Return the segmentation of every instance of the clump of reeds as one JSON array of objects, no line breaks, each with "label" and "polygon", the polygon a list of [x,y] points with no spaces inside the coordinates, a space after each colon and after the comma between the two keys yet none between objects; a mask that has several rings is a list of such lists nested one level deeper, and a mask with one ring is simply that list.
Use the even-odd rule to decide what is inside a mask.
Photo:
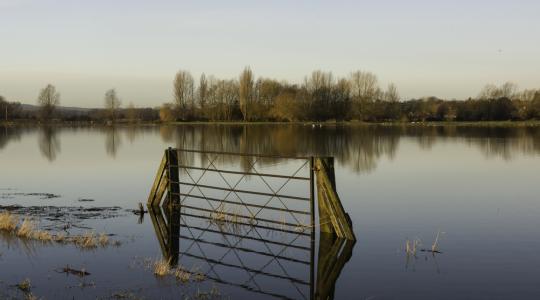
[{"label": "clump of reeds", "polygon": [[108,236],[104,233],[97,235],[93,232],[87,232],[81,235],[67,237],[64,233],[51,234],[50,232],[36,229],[35,222],[29,218],[25,218],[19,226],[19,218],[9,212],[0,213],[0,230],[4,231],[10,234],[15,235],[21,238],[45,242],[72,243],[81,248],[89,249],[98,247],[99,246],[105,247],[109,245],[120,246],[120,241],[111,241]]},{"label": "clump of reeds", "polygon": [[436,238],[433,244],[432,243],[431,252],[440,252],[438,246],[440,234],[441,233],[440,230],[437,233]]},{"label": "clump of reeds", "polygon": [[102,233],[99,235],[98,242],[102,247],[105,247],[109,242],[109,238],[105,233]]},{"label": "clump of reeds", "polygon": [[205,280],[206,277],[202,272],[198,271],[194,273],[194,281],[200,282]]},{"label": "clump of reeds", "polygon": [[23,281],[16,285],[18,289],[25,293],[29,293],[31,289],[31,283],[29,279],[27,278],[23,280]]},{"label": "clump of reeds", "polygon": [[32,238],[43,242],[50,242],[54,240],[53,236],[48,232],[47,231],[37,230],[39,231],[35,231],[31,234],[33,234]]},{"label": "clump of reeds", "polygon": [[59,233],[53,236],[53,240],[58,243],[62,243],[66,242],[66,237],[65,233]]},{"label": "clump of reeds", "polygon": [[416,255],[418,248],[419,244],[420,246],[420,242],[418,239],[412,240],[408,240],[407,238],[406,242],[405,249],[407,255]]},{"label": "clump of reeds", "polygon": [[34,222],[27,218],[25,218],[18,230],[17,232],[17,236],[25,238],[30,238],[34,237],[34,230],[35,232],[34,226],[35,228]]},{"label": "clump of reeds", "polygon": [[210,213],[210,217],[212,221],[219,225],[224,224],[227,220],[227,215],[225,212],[225,206],[224,204],[220,204],[215,210]]},{"label": "clump of reeds", "polygon": [[2,212],[4,213],[0,213],[0,230],[9,231],[7,232],[12,232],[16,229],[18,221],[17,217],[8,212]]},{"label": "clump of reeds", "polygon": [[170,274],[170,265],[168,260],[160,259],[162,260],[155,261],[154,264],[154,274],[157,276],[162,277],[167,275]]},{"label": "clump of reeds", "polygon": [[174,274],[177,279],[183,283],[185,283],[189,282],[191,277],[191,273],[183,268],[182,267],[178,267],[175,271]]},{"label": "clump of reeds", "polygon": [[94,232],[85,232],[83,235],[79,236],[73,238],[75,244],[80,247],[83,248],[96,248],[98,244],[98,241],[96,236]]}]

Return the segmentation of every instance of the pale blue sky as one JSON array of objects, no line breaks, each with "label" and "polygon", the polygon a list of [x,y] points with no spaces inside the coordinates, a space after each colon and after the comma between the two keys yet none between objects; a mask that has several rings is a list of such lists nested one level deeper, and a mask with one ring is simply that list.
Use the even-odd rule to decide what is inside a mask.
[{"label": "pale blue sky", "polygon": [[314,69],[330,70],[337,76],[344,76],[357,69],[376,72],[382,87],[393,81],[404,98],[434,95],[447,98],[463,98],[476,95],[484,84],[514,81],[521,88],[540,88],[540,1],[434,1],[150,1],[0,0],[0,94],[12,101],[34,103],[40,88],[49,83],[55,84],[62,95],[62,105],[91,107],[102,106],[104,91],[115,86],[124,103],[153,106],[172,99],[172,80],[177,69],[188,69],[197,77],[203,72],[221,77],[236,77],[245,65],[250,65],[256,75],[299,82]]}]

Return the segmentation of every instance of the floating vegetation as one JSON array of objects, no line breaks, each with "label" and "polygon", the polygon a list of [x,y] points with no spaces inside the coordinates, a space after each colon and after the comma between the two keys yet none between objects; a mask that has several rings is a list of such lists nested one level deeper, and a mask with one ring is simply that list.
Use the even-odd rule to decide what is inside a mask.
[{"label": "floating vegetation", "polygon": [[79,270],[71,268],[68,264],[67,266],[59,270],[57,270],[58,273],[62,273],[74,275],[78,277],[85,277],[91,275],[91,274],[84,269]]}]

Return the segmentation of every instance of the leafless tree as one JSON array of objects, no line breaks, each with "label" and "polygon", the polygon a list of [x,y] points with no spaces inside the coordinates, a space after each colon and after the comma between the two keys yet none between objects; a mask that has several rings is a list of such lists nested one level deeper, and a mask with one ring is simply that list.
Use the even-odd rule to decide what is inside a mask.
[{"label": "leafless tree", "polygon": [[174,84],[174,97],[176,105],[180,112],[180,117],[185,120],[190,114],[188,110],[194,110],[194,80],[190,72],[181,70],[176,73]]},{"label": "leafless tree", "polygon": [[250,112],[253,99],[254,81],[252,72],[250,68],[246,67],[243,71],[240,76],[239,83],[239,92],[240,108],[243,115],[244,121],[249,121],[251,116]]},{"label": "leafless tree", "polygon": [[41,109],[41,115],[44,120],[50,120],[52,117],[56,108],[60,102],[60,93],[56,92],[56,88],[52,85],[48,84],[45,88],[40,91],[38,98],[38,103]]},{"label": "leafless tree", "polygon": [[384,100],[390,102],[395,102],[399,101],[399,94],[396,85],[392,83],[390,83],[387,88],[387,90],[384,94]]},{"label": "leafless tree", "polygon": [[118,97],[115,89],[109,89],[105,94],[104,100],[105,104],[105,107],[109,116],[109,119],[114,123],[116,120],[117,116],[117,112],[120,107],[121,103]]},{"label": "leafless tree", "polygon": [[506,98],[511,99],[516,96],[517,89],[517,85],[511,82],[507,82],[499,87],[493,84],[486,84],[477,97],[480,99],[491,99]]},{"label": "leafless tree", "polygon": [[204,73],[202,73],[200,77],[198,89],[198,93],[199,105],[201,109],[202,114],[206,114],[206,106],[208,101],[209,87],[208,82]]},{"label": "leafless tree", "polygon": [[375,101],[379,90],[377,76],[370,72],[355,71],[350,76],[352,96],[357,99],[363,101]]}]

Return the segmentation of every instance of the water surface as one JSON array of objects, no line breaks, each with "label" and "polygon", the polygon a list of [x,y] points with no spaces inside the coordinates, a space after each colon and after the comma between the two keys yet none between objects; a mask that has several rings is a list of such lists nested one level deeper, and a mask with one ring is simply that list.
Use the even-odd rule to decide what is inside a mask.
[{"label": "water surface", "polygon": [[[20,295],[13,285],[27,278],[33,283],[32,293],[46,299],[91,298],[133,294],[148,298],[177,298],[211,290],[229,298],[276,298],[309,299],[315,292],[319,257],[310,258],[311,249],[318,255],[323,239],[318,236],[313,246],[308,238],[291,236],[270,236],[275,239],[310,249],[304,252],[284,247],[257,245],[248,240],[226,239],[220,234],[207,221],[186,217],[181,230],[179,263],[190,268],[195,267],[207,275],[205,281],[181,284],[172,278],[158,279],[144,266],[146,260],[161,258],[162,253],[151,219],[148,215],[139,224],[139,218],[128,211],[146,199],[166,147],[288,156],[335,156],[335,174],[338,193],[352,220],[357,241],[351,248],[351,258],[337,261],[343,265],[335,281],[335,288],[326,288],[337,299],[538,299],[540,295],[540,189],[538,171],[540,167],[540,128],[468,127],[410,127],[388,126],[351,127],[288,125],[215,126],[201,125],[172,127],[147,126],[133,127],[62,127],[0,127],[0,205],[84,207],[120,207],[112,217],[84,220],[83,225],[96,231],[110,233],[123,244],[119,247],[82,251],[74,247],[22,242],[15,238],[0,236],[0,283],[5,295]],[[273,158],[257,161],[257,172],[289,173],[299,167],[293,162]],[[424,248],[430,248],[439,230],[441,255],[419,252],[414,257],[405,253],[405,240],[420,239]],[[215,161],[217,167],[248,172],[253,161],[230,157]],[[257,250],[314,263],[296,265],[288,259],[264,259],[238,247]],[[55,272],[67,264],[88,270],[92,274],[83,279]],[[180,157],[184,162],[205,167],[211,158],[194,153]],[[246,187],[262,190],[266,186],[253,176],[245,180]],[[207,184],[223,184],[219,176],[205,178]],[[44,198],[30,193],[51,193],[60,197]],[[303,188],[293,185],[288,192],[303,194]],[[270,239],[268,232],[259,232],[261,238]],[[241,231],[248,237],[258,233]],[[278,188],[278,181],[268,183]],[[193,239],[209,243],[193,243]]]}]

